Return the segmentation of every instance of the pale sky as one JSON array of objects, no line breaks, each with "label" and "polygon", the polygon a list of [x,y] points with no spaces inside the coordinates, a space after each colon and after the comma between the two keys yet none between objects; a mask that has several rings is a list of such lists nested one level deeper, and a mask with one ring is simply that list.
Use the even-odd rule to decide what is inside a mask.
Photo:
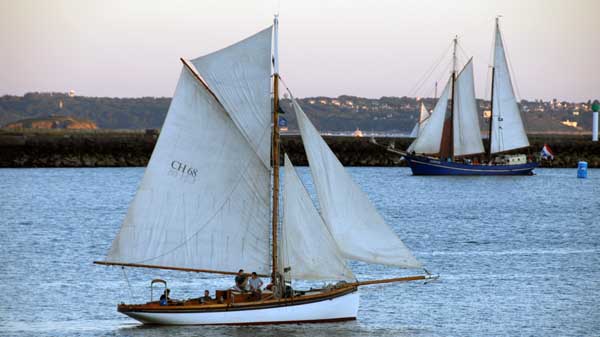
[{"label": "pale sky", "polygon": [[[181,67],[179,57],[194,58],[226,46],[253,34],[270,25],[275,11],[280,12],[280,73],[296,97],[353,95],[377,98],[383,96],[433,96],[435,80],[443,81],[448,70],[440,69],[431,77],[421,80],[448,48],[454,35],[458,34],[462,47],[461,56],[474,58],[477,97],[489,98],[489,77],[494,17],[502,14],[501,25],[519,98],[582,101],[600,97],[600,0],[395,0],[361,1],[339,0],[203,0],[199,1],[99,0],[58,0],[54,1],[0,0],[0,94],[20,95],[32,91],[52,91],[65,92],[73,88],[78,95],[119,97],[172,96]],[[442,59],[442,67],[450,62],[450,54]]]}]

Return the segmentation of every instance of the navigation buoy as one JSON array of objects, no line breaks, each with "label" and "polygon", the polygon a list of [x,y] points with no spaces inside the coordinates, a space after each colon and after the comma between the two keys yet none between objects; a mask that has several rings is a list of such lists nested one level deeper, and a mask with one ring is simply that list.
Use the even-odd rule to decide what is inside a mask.
[{"label": "navigation buoy", "polygon": [[584,161],[579,161],[578,164],[577,177],[580,178],[587,178],[587,173],[588,163]]}]

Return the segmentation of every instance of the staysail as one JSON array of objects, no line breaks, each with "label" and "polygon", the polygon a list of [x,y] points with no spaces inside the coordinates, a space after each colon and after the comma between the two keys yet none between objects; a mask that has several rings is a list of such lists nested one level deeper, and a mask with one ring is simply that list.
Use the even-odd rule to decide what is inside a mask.
[{"label": "staysail", "polygon": [[496,153],[530,146],[528,141],[514,93],[508,65],[506,58],[503,42],[498,23],[496,23],[496,29],[494,51],[494,65],[493,102],[491,140],[491,153]]},{"label": "staysail", "polygon": [[414,138],[418,137],[420,124],[418,121],[414,126],[409,136],[409,137]]},{"label": "staysail", "polygon": [[[200,69],[187,64],[183,69],[163,127],[139,188],[118,234],[105,260],[111,262],[186,268],[198,268],[222,271],[236,271],[241,267],[265,274],[270,273],[270,170],[268,166],[269,132],[263,129],[269,126],[270,106],[269,87],[271,50],[271,29],[267,29],[237,44],[194,61]],[[208,87],[196,76],[195,71],[208,83]],[[262,141],[265,132],[267,141]],[[238,57],[241,61],[231,61]]]},{"label": "staysail", "polygon": [[435,154],[439,153],[440,149],[442,130],[446,116],[448,104],[448,101],[451,89],[451,81],[449,80],[446,85],[430,116],[419,132],[419,137],[412,142],[407,151],[410,153],[414,152],[422,154]]},{"label": "staysail", "polygon": [[279,246],[281,250],[279,257],[283,260],[280,264],[280,269],[285,270],[289,266],[292,279],[319,280],[353,280],[354,276],[347,266],[344,258],[330,232],[314,205],[307,191],[298,176],[294,167],[286,154],[285,159],[284,192],[283,198],[284,212],[281,240]]},{"label": "staysail", "polygon": [[293,100],[293,105],[299,125],[302,138],[316,188],[322,216],[332,235],[345,258],[380,264],[393,265],[408,268],[419,268],[421,265],[391,228],[384,220],[371,203],[367,197],[353,180],[333,153],[295,100]]},{"label": "staysail", "polygon": [[430,115],[429,111],[426,108],[423,102],[421,102],[420,107],[419,115],[419,119],[412,131],[410,135],[410,137],[417,138],[427,122]]},{"label": "staysail", "polygon": [[454,155],[459,156],[482,153],[484,152],[479,123],[478,112],[475,96],[474,84],[473,67],[472,59],[470,59],[458,76],[455,83],[454,107],[453,122],[453,137]]}]

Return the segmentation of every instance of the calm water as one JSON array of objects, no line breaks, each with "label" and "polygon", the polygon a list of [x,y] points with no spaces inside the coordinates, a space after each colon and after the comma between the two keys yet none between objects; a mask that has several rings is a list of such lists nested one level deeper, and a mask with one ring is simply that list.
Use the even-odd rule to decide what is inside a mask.
[{"label": "calm water", "polygon": [[[362,287],[358,321],[339,324],[248,327],[144,327],[116,312],[116,304],[122,301],[146,301],[149,296],[149,280],[156,277],[167,278],[174,298],[198,296],[202,290],[230,286],[231,279],[197,274],[128,269],[126,277],[120,268],[91,265],[92,261],[102,259],[118,229],[143,173],[143,168],[94,169],[0,169],[0,292],[4,298],[0,302],[0,336],[76,335],[81,336],[396,336],[469,335],[600,335],[600,170],[590,170],[588,180],[576,179],[576,169],[537,170],[538,175],[531,177],[413,177],[406,168],[351,168],[350,171],[388,221],[429,270],[441,275],[440,281],[428,284],[417,283]],[[410,271],[353,263],[352,268],[360,279],[410,274]],[[299,168],[301,175],[311,190],[307,168]]]}]

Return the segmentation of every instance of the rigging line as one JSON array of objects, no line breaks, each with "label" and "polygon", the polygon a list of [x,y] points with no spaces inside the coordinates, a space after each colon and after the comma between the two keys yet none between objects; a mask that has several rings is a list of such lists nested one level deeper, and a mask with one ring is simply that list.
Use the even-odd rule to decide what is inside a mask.
[{"label": "rigging line", "polygon": [[[437,72],[442,74],[441,75],[435,76],[433,75],[433,71],[429,77],[432,77],[437,78],[442,80],[438,80],[439,83],[446,82],[445,77],[446,79],[446,74],[450,73],[449,69],[451,68],[452,60],[453,59],[449,59],[444,67],[438,69],[441,69],[441,73],[440,71]],[[421,91],[426,82],[424,80],[417,89],[413,92],[409,93],[410,96],[413,96],[417,94],[415,93]],[[430,90],[429,93],[432,89],[428,89]]]},{"label": "rigging line", "polygon": [[473,55],[472,53],[467,53],[467,51],[463,48],[462,44],[458,43],[459,51],[462,52],[463,55],[465,59],[469,60],[471,57],[468,56],[470,55],[468,54]]},{"label": "rigging line", "polygon": [[409,91],[409,95],[412,96],[417,92],[415,91],[419,89],[417,88],[423,85],[421,84],[424,83],[435,70],[446,56],[448,52],[452,47],[452,43],[449,43],[447,48],[445,49],[444,50],[440,57],[431,65],[422,77],[418,80],[413,88]]},{"label": "rigging line", "polygon": [[438,68],[442,61],[447,55],[449,51],[452,47],[452,43],[451,42],[441,55],[437,61],[432,64],[429,69],[417,82],[411,91],[409,91],[409,96],[414,96],[418,90],[419,90]]},{"label": "rigging line", "polygon": [[133,303],[133,293],[132,288],[127,276],[125,269],[125,267],[120,268],[122,269],[124,277],[128,286],[129,294],[130,298],[130,302]]}]

